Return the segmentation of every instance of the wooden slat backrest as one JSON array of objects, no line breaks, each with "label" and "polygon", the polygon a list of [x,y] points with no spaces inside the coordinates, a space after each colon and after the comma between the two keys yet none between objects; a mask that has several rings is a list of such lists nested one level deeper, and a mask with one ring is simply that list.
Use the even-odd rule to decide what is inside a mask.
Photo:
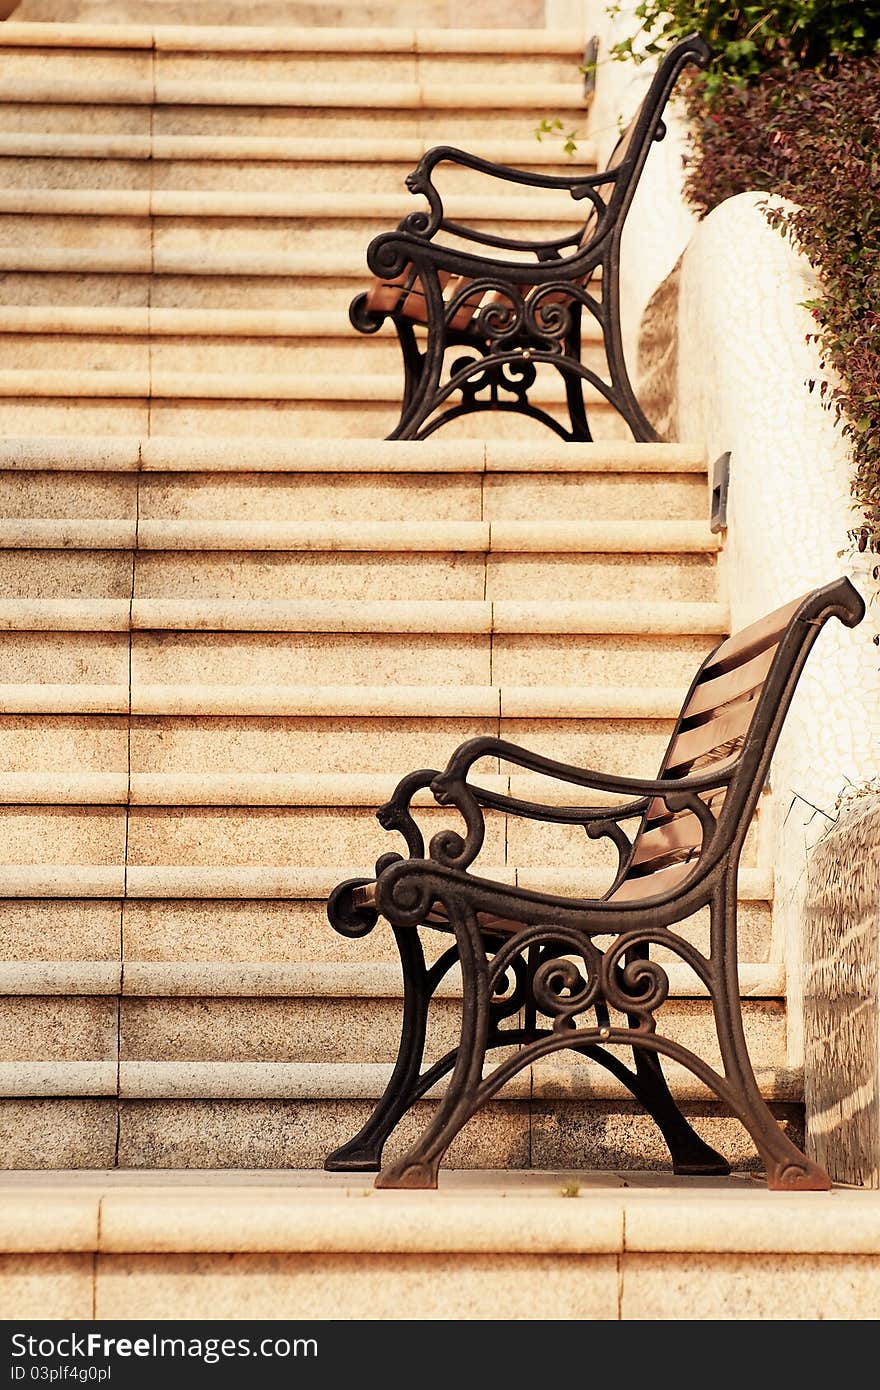
[{"label": "wooden slat backrest", "polygon": [[[705,661],[687,697],[658,775],[673,785],[677,779],[699,772],[728,770],[738,762],[781,642],[804,598],[799,598],[722,642]],[[703,828],[696,812],[688,810],[671,813],[663,798],[656,798],[650,805],[634,844],[624,879],[611,895],[614,901],[630,901],[656,895],[684,882],[698,865],[703,843]],[[701,794],[701,798],[717,817],[726,796],[723,788]]]}]

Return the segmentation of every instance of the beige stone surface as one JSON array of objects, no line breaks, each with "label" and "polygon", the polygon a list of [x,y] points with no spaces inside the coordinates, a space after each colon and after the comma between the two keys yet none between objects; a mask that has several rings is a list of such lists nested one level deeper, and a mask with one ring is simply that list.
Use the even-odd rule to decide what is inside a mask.
[{"label": "beige stone surface", "polygon": [[161,772],[201,770],[286,773],[292,766],[301,771],[344,772],[356,766],[363,772],[422,766],[443,766],[458,743],[495,727],[485,716],[436,718],[427,715],[399,719],[347,717],[336,721],[312,717],[288,718],[200,718],[174,716],[164,719],[137,716],[131,727],[131,770]]},{"label": "beige stone surface", "polygon": [[564,684],[617,687],[638,684],[649,669],[656,683],[665,687],[680,685],[683,697],[700,662],[711,644],[710,638],[659,638],[601,637],[508,635],[496,633],[492,641],[492,678],[503,686],[560,685]]},{"label": "beige stone surface", "polygon": [[[7,139],[6,145],[0,144],[0,187],[7,188],[17,187],[119,189],[147,190],[150,186],[150,166],[147,157],[126,159],[102,158],[80,158],[72,159],[44,157],[37,153],[31,154],[30,149],[39,150],[39,138],[22,133],[17,141]],[[139,143],[148,149],[149,141],[136,136],[132,138],[133,148]],[[43,137],[47,142],[47,148],[51,149],[51,137]],[[65,138],[61,134],[58,143]]]},{"label": "beige stone surface", "polygon": [[119,772],[127,767],[127,738],[126,721],[120,717],[55,715],[50,721],[38,715],[1,714],[0,719],[0,755],[10,772],[17,773],[72,766],[81,772]]},{"label": "beige stone surface", "polygon": [[29,632],[16,634],[0,632],[0,668],[14,671],[22,683],[52,682],[74,684],[79,681],[92,684],[125,683],[128,679],[129,658],[127,634]]},{"label": "beige stone surface", "polygon": [[593,768],[620,775],[654,777],[672,731],[672,722],[657,719],[627,720],[619,719],[551,719],[540,717],[523,717],[500,720],[500,736],[510,742],[534,749],[544,755],[587,768]]},{"label": "beige stone surface", "polygon": [[[125,1168],[154,1167],[226,1168],[247,1165],[258,1168],[322,1167],[326,1154],[348,1134],[355,1134],[373,1109],[369,1101],[275,1101],[267,1103],[227,1100],[123,1101],[120,1106],[118,1165]],[[529,1163],[529,1121],[527,1103],[490,1103],[459,1133],[448,1154],[450,1167],[476,1168],[497,1167],[526,1168]],[[401,1154],[428,1122],[434,1104],[423,1101],[401,1123],[388,1145],[387,1158]]]},{"label": "beige stone surface", "polygon": [[[24,474],[18,469],[0,472],[0,517],[30,517],[44,520],[81,518],[88,519],[124,520],[136,514],[137,492],[134,479],[116,474],[48,471],[35,471]],[[75,460],[75,450],[64,450],[72,464]],[[0,454],[0,467],[7,461]]]},{"label": "beige stone surface", "polygon": [[88,960],[112,961],[119,958],[120,950],[121,909],[118,903],[96,901],[18,902],[5,900],[0,902],[0,953],[5,961],[31,962],[48,962]]},{"label": "beige stone surface", "polygon": [[89,1320],[94,1316],[93,1290],[94,1284],[94,1256],[90,1254],[0,1255],[0,1306],[7,1310],[7,1316],[19,1319]]},{"label": "beige stone surface", "polygon": [[[668,1151],[653,1121],[632,1102],[580,1099],[569,1101],[556,1099],[551,1103],[533,1103],[531,1126],[532,1162],[537,1168],[551,1163],[575,1168],[628,1170],[650,1168],[669,1173],[671,1165]],[[751,1140],[738,1121],[731,1118],[718,1103],[689,1101],[683,1105],[683,1112],[701,1137],[721,1152],[736,1170],[758,1171],[760,1166]],[[773,1110],[797,1145],[804,1141],[801,1107],[772,1105]]]},{"label": "beige stone surface", "polygon": [[[370,810],[355,808],[336,809],[264,808],[244,810],[219,808],[167,808],[163,810],[133,807],[129,815],[127,862],[132,865],[166,864],[191,865],[238,864],[272,864],[369,862],[385,849],[382,834]],[[504,863],[504,830],[501,818],[489,818],[483,853],[487,862]],[[458,823],[454,813],[437,811],[424,813],[423,821],[427,834]]]},{"label": "beige stone surface", "polygon": [[50,1254],[75,1251],[90,1252],[97,1248],[99,1195],[97,1191],[59,1191],[48,1177],[44,1188],[36,1187],[29,1189],[27,1202],[22,1202],[20,1196],[8,1191],[0,1194],[0,1248],[6,1257],[17,1251],[28,1254],[43,1251]]},{"label": "beige stone surface", "polygon": [[329,598],[481,600],[484,596],[484,560],[479,555],[439,553],[423,556],[400,554],[371,555],[363,553],[336,554],[316,552],[242,554],[238,552],[143,554],[138,556],[135,580],[135,598],[190,598],[233,597],[241,599]]},{"label": "beige stone surface", "polygon": [[319,473],[294,475],[284,473],[225,475],[184,474],[170,478],[153,474],[142,478],[139,491],[139,514],[145,518],[235,518],[246,520],[341,520],[356,515],[368,520],[403,520],[425,509],[436,520],[472,520],[480,518],[481,482],[476,477],[423,474],[382,476],[342,472],[336,476]]},{"label": "beige stone surface", "polygon": [[709,558],[677,555],[673,560],[663,555],[577,556],[546,553],[542,554],[492,554],[487,561],[487,597],[501,600],[514,599],[579,601],[603,594],[614,593],[616,599],[636,601],[649,595],[654,600],[714,601],[717,595],[714,564]]},{"label": "beige stone surface", "polygon": [[91,1169],[112,1167],[115,1161],[117,1130],[117,1102],[112,1099],[4,1099],[0,1100],[0,1159],[5,1170],[64,1169]]},{"label": "beige stone surface", "polygon": [[123,809],[63,807],[5,807],[0,810],[0,823],[7,862],[33,865],[50,864],[110,865],[123,863],[125,840],[125,813]]},{"label": "beige stone surface", "polygon": [[[241,1270],[223,1258],[207,1256],[179,1261],[172,1257],[101,1257],[97,1282],[98,1317],[246,1317],[279,1318],[326,1316],[327,1308],[344,1306],[347,1317],[397,1320],[404,1302],[412,1317],[446,1319],[496,1319],[500,1305],[519,1317],[613,1318],[617,1308],[616,1259],[604,1255],[577,1259],[577,1279],[555,1259],[536,1257],[475,1257],[466,1273],[456,1257],[397,1256],[372,1259],[368,1266],[356,1257],[275,1256],[249,1257]],[[532,1289],[521,1305],[510,1289]]]},{"label": "beige stone surface", "polygon": [[[65,370],[70,362],[71,338],[63,334],[31,334],[18,332],[14,335],[5,335],[0,345],[0,370],[31,370],[36,372]],[[133,336],[82,334],[75,339],[80,370],[139,372],[147,372],[149,365],[149,347],[146,341]]]},{"label": "beige stone surface", "polygon": [[[325,902],[319,900],[298,902],[243,902],[129,901],[124,908],[124,937],[126,956],[134,961],[155,962],[213,961],[232,964],[240,960],[279,961],[346,961],[356,968],[364,958],[364,941],[348,941],[332,932],[326,919]],[[369,957],[393,964],[398,954],[389,928],[377,929],[370,938]]]},{"label": "beige stone surface", "polygon": [[[46,308],[60,305],[86,309],[98,302],[110,305],[118,304],[124,308],[145,306],[149,299],[149,278],[145,269],[141,274],[118,272],[93,273],[69,267],[49,275],[24,270],[17,272],[9,271],[0,276],[0,300],[3,304]],[[142,425],[134,424],[135,431],[147,425],[145,420]],[[57,430],[55,436],[63,434],[63,430]]]},{"label": "beige stone surface", "polygon": [[132,579],[132,558],[123,552],[105,551],[78,551],[53,550],[36,553],[23,550],[0,550],[0,589],[8,600],[14,597],[57,599],[94,597],[123,599],[130,596]]},{"label": "beige stone surface", "polygon": [[[47,394],[35,399],[17,398],[6,391],[0,404],[0,418],[5,434],[24,435],[103,434],[129,435],[149,432],[149,413],[146,400],[108,399],[62,397],[54,398]],[[79,382],[79,386],[95,390],[94,383]]]},{"label": "beige stone surface", "polygon": [[312,684],[374,685],[381,680],[393,685],[475,685],[490,682],[490,639],[488,635],[454,637],[408,634],[397,636],[317,634],[164,634],[137,634],[132,647],[132,680],[149,685],[187,683]]},{"label": "beige stone surface", "polygon": [[103,998],[4,997],[0,999],[0,1053],[4,1061],[57,1060],[100,1060],[115,1057],[117,1046],[117,1008],[115,1000]]},{"label": "beige stone surface", "polygon": [[621,1314],[625,1320],[647,1320],[691,1318],[714,1320],[875,1320],[880,1306],[880,1270],[872,1258],[858,1255],[847,1257],[811,1256],[809,1260],[790,1255],[715,1255],[691,1256],[685,1271],[671,1256],[626,1254],[623,1261],[623,1290]]},{"label": "beige stone surface", "polygon": [[705,481],[698,475],[686,474],[680,476],[610,473],[603,476],[569,473],[555,475],[491,474],[487,477],[484,492],[485,513],[490,518],[524,520],[534,515],[559,516],[587,520],[624,520],[636,514],[660,518],[702,520],[707,506]]},{"label": "beige stone surface", "polygon": [[[401,1013],[399,999],[205,999],[126,999],[122,1002],[120,1022],[121,1060],[265,1061],[290,1062],[334,1061],[343,1056],[352,1061],[393,1061],[397,1054]],[[456,1001],[437,1000],[432,1008],[426,1056],[434,1060],[456,1045],[460,1032]]]}]

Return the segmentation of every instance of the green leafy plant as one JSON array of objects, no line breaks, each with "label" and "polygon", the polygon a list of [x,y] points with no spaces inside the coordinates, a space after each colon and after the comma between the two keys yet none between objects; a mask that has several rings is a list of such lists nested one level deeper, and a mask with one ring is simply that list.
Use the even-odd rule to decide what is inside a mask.
[{"label": "green leafy plant", "polygon": [[822,293],[806,303],[816,324],[812,334],[828,377],[810,384],[841,421],[853,458],[852,492],[865,520],[853,528],[852,538],[862,550],[880,551],[880,58],[840,59],[834,72],[773,69],[747,88],[728,85],[710,96],[695,82],[687,94],[694,139],[686,186],[687,197],[703,214],[736,192],[758,189],[780,194],[797,206],[792,209],[767,207],[766,216],[800,246],[817,272]]},{"label": "green leafy plant", "polygon": [[[634,11],[637,32],[619,41],[611,50],[616,57],[641,60],[663,53],[676,40],[696,30],[706,39],[715,57],[702,83],[710,95],[732,82],[737,86],[752,82],[767,70],[834,69],[842,58],[876,53],[880,39],[880,3],[876,0],[783,0],[762,4],[732,4],[727,0],[641,0]],[[620,16],[620,3],[609,5],[608,14]]]},{"label": "green leafy plant", "polygon": [[[705,37],[714,55],[708,72],[689,75],[683,85],[693,133],[685,192],[689,200],[703,215],[730,196],[749,190],[767,190],[790,200],[794,208],[766,207],[767,218],[804,251],[817,273],[821,292],[807,304],[816,325],[810,337],[819,347],[822,378],[808,385],[837,416],[852,449],[852,494],[862,516],[850,533],[859,550],[880,551],[880,0],[780,0],[763,4],[731,4],[721,0],[641,0],[634,12],[634,32],[613,46],[613,56],[640,61],[663,52],[676,40],[696,30]],[[611,3],[608,13],[620,17],[620,3]]]},{"label": "green leafy plant", "polygon": [[581,133],[576,130],[565,132],[563,122],[558,118],[543,118],[534,130],[535,138],[540,142],[547,136],[560,136],[563,140],[562,151],[568,156],[572,156],[577,151],[577,143],[582,137]]}]

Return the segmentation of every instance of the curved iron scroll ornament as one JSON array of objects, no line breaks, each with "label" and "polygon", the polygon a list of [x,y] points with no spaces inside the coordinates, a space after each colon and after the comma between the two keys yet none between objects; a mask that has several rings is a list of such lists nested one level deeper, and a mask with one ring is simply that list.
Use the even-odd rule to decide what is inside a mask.
[{"label": "curved iron scroll ornament", "polygon": [[[689,62],[705,68],[712,56],[704,40],[695,33],[674,45],[662,60],[636,116],[602,172],[597,174],[539,175],[496,164],[452,147],[438,146],[428,152],[404,182],[411,193],[425,197],[429,207],[406,215],[395,230],[371,241],[366,259],[377,280],[371,289],[353,299],[349,316],[356,330],[372,334],[390,317],[398,334],[404,365],[404,389],[400,417],[389,439],[423,439],[459,416],[485,410],[513,411],[534,418],[567,441],[591,441],[584,390],[589,387],[624,418],[637,442],[659,438],[636,398],[623,355],[619,307],[620,242],[624,223],[652,143],[664,137],[663,111],[680,72]],[[433,173],[443,163],[455,163],[507,183],[562,190],[587,205],[587,218],[577,233],[548,240],[516,240],[468,227],[447,217]],[[530,397],[541,366],[563,377],[568,420],[559,418]],[[604,376],[582,362],[581,327],[584,310],[598,325],[606,368]],[[416,337],[415,322],[427,326],[426,341]]]}]

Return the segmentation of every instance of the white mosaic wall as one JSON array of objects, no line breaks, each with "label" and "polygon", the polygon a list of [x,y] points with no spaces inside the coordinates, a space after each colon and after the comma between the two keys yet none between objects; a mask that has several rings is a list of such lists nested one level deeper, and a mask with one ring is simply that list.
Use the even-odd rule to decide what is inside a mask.
[{"label": "white mosaic wall", "polygon": [[[804,591],[846,573],[869,601],[875,587],[868,574],[869,558],[849,553],[847,533],[856,519],[849,493],[849,464],[846,440],[807,383],[822,378],[817,349],[806,340],[814,322],[802,302],[816,295],[815,277],[807,261],[766,220],[759,206],[765,195],[745,193],[722,204],[701,223],[683,258],[679,310],[679,423],[682,440],[704,444],[710,461],[726,449],[732,452],[728,535],[722,563],[733,628],[740,627]],[[801,961],[806,855],[835,813],[835,801],[848,782],[876,777],[880,768],[880,653],[872,643],[880,617],[880,602],[872,602],[863,625],[853,631],[831,621],[814,649],[783,731],[772,772],[772,861],[775,873],[774,952],[789,968],[790,1062],[802,1061]]]}]

